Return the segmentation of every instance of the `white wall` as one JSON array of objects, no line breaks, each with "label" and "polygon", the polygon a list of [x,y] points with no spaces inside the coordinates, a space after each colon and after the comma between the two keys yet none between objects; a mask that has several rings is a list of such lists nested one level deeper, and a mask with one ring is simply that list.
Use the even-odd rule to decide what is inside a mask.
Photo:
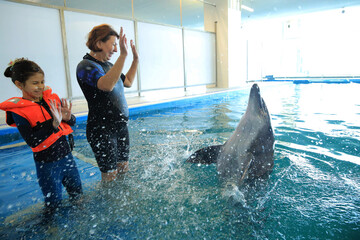
[{"label": "white wall", "polygon": [[[229,71],[229,61],[228,53],[229,55],[228,40],[228,1],[220,0],[212,0],[208,1],[216,5],[216,7],[209,5],[205,5],[204,10],[204,23],[206,31],[216,31],[216,43],[217,53],[216,51],[217,59],[217,64],[216,62],[217,70],[217,87],[224,88],[229,87],[228,77]],[[216,29],[214,28],[216,24]]]},{"label": "white wall", "polygon": [[[143,90],[165,89],[175,87],[184,87],[184,60],[189,72],[185,73],[188,77],[187,85],[210,84],[216,82],[215,69],[215,34],[206,32],[185,30],[184,37],[181,28],[147,23],[136,22],[113,17],[109,17],[54,8],[41,7],[19,3],[0,1],[0,30],[2,34],[0,40],[1,51],[0,60],[0,67],[3,72],[6,68],[8,63],[12,60],[19,57],[26,57],[38,63],[45,70],[46,83],[50,86],[62,97],[82,98],[83,96],[76,79],[76,67],[83,57],[89,51],[86,46],[87,35],[93,26],[104,23],[111,24],[117,32],[122,25],[128,39],[128,45],[131,38],[134,40],[137,33],[136,44],[140,55],[139,72],[131,89],[125,89],[126,93]],[[11,80],[4,77],[0,91],[0,102],[14,96],[21,96],[21,92],[12,84]],[[129,46],[129,53],[124,68],[124,74],[129,68],[132,61],[132,54]],[[66,75],[70,75],[71,93],[67,92]],[[63,42],[63,36],[67,46],[68,59],[64,57]],[[62,10],[64,15],[64,23],[65,32],[62,36],[61,29],[62,24],[61,19]],[[65,62],[68,63],[70,73],[66,74]],[[114,62],[119,54],[113,56],[111,61]],[[137,88],[139,80],[142,89]],[[137,32],[135,32],[135,24],[137,24]],[[186,46],[183,52],[183,42]]]},{"label": "white wall", "polygon": [[1,81],[0,96],[0,101],[4,101],[8,98],[16,96],[22,96],[22,93],[13,84],[10,78],[6,78],[3,74],[10,61],[16,58],[25,57],[37,63],[44,71],[46,84],[52,87],[55,92],[61,97],[66,97],[67,93],[65,69],[61,33],[59,11],[56,9],[51,9],[2,1],[0,1],[0,29],[1,33],[0,42],[1,53],[0,58]]},{"label": "white wall", "polygon": [[224,88],[229,88],[238,87],[246,84],[247,76],[246,66],[247,60],[246,51],[247,53],[246,42],[242,34],[241,25],[241,14],[240,10],[229,8],[229,1],[219,0],[211,0],[208,2],[215,4],[215,6],[211,5],[206,5],[204,8],[204,19],[205,30],[210,31],[216,31],[217,63],[217,87]]},{"label": "white wall", "polygon": [[229,61],[229,65],[228,63],[229,71],[228,80],[229,84],[227,85],[231,88],[234,87],[238,87],[246,84],[246,72],[244,71],[244,67],[246,52],[242,46],[243,41],[244,37],[242,36],[241,25],[241,12],[233,9],[229,9],[228,16],[229,20],[228,21],[228,29],[229,27],[228,33]]}]

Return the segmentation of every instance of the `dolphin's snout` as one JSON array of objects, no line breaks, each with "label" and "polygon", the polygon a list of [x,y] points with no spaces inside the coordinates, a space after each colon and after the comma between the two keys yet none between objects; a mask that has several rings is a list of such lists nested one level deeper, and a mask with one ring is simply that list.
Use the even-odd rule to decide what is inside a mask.
[{"label": "dolphin's snout", "polygon": [[253,83],[253,85],[250,92],[250,97],[254,98],[261,99],[260,90],[259,86],[255,83],[254,85]]},{"label": "dolphin's snout", "polygon": [[256,83],[254,84],[253,84],[250,92],[249,101],[249,105],[252,105],[254,107],[260,109],[258,110],[263,110],[264,106],[263,100],[260,93],[260,89],[258,85]]}]

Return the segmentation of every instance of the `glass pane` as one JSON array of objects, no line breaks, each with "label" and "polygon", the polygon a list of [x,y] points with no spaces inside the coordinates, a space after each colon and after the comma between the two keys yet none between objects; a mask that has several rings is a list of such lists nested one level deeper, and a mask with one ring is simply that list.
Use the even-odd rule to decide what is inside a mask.
[{"label": "glass pane", "polygon": [[64,6],[64,0],[27,0],[27,2],[41,3],[46,4],[58,6]]},{"label": "glass pane", "polygon": [[172,25],[179,26],[181,25],[180,12],[180,0],[151,0],[153,1],[145,0],[133,0],[134,8],[134,15],[135,19],[140,20],[157,23],[167,24]]},{"label": "glass pane", "polygon": [[243,26],[247,32],[244,36],[248,37],[249,43],[248,48],[249,80],[258,80],[267,75],[273,75],[276,77],[309,77],[348,76],[356,76],[360,75],[359,64],[360,47],[358,43],[360,42],[360,35],[359,31],[355,31],[358,27],[360,20],[360,7],[349,7],[344,11],[340,9],[311,13],[289,18],[270,19],[255,21],[249,21]]},{"label": "glass pane", "polygon": [[[82,97],[83,94],[77,82],[76,75],[76,68],[78,64],[82,59],[85,54],[90,52],[86,45],[87,37],[88,34],[94,26],[101,24],[106,23],[110,25],[118,32],[120,31],[120,27],[124,27],[123,28],[128,40],[128,45],[129,45],[131,39],[134,40],[135,38],[133,21],[100,16],[74,12],[66,11],[64,12],[65,18],[65,22],[67,42],[69,57],[69,63],[72,87],[73,97]],[[123,72],[126,73],[130,66],[132,62],[133,57],[131,51],[128,51],[128,55],[125,63]],[[137,76],[131,88],[125,88],[125,92],[137,90]],[[110,62],[114,63],[118,57],[121,51],[119,51],[113,55]]]},{"label": "glass pane", "polygon": [[182,0],[182,26],[184,27],[202,30],[204,30],[204,3],[199,1],[193,0]]},{"label": "glass pane", "polygon": [[[46,85],[50,86],[60,97],[67,97],[66,80],[63,50],[61,36],[59,11],[55,9],[46,8],[4,1],[0,1],[0,28],[2,32],[6,31],[7,34],[2,34],[0,40],[1,51],[0,62],[3,72],[10,61],[16,58],[25,57],[36,62],[44,70]],[[14,96],[19,96],[19,91],[13,84],[10,79],[6,79],[1,83],[0,94],[1,101]]]},{"label": "glass pane", "polygon": [[138,23],[138,31],[140,64],[141,82],[141,89],[145,90],[165,88],[176,87],[180,87],[184,85],[183,61],[182,34],[181,29],[146,23]]},{"label": "glass pane", "polygon": [[311,76],[360,76],[360,57],[359,59],[360,49],[359,45],[360,39],[359,25],[360,21],[360,7],[352,7],[345,10],[347,11],[335,10],[311,14],[301,17],[301,38],[302,44],[299,50],[302,57],[302,69]]},{"label": "glass pane", "polygon": [[216,84],[216,79],[215,38],[215,34],[211,33],[202,32],[196,31],[185,30],[184,38],[185,48],[185,63],[187,86],[206,84]]},{"label": "glass pane", "polygon": [[121,16],[125,18],[132,18],[132,0],[107,0],[103,1],[93,0],[66,0],[66,6],[70,8],[73,8],[93,11],[97,12],[117,15]]}]

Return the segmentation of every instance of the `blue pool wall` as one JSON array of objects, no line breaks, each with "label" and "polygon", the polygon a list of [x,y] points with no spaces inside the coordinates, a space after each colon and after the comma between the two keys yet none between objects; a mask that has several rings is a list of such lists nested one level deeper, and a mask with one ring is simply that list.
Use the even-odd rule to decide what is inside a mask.
[{"label": "blue pool wall", "polygon": [[317,77],[293,78],[275,77],[272,75],[268,75],[262,80],[260,81],[265,82],[291,82],[295,84],[304,84],[317,83],[338,84],[359,83],[360,83],[360,76],[359,78],[355,77],[328,77],[330,78],[323,77],[325,78]]},{"label": "blue pool wall", "polygon": [[[188,97],[169,101],[158,103],[154,103],[147,105],[129,107],[129,119],[136,119],[142,116],[148,116],[164,110],[168,108],[171,113],[183,112],[183,111],[192,109],[193,108],[208,104],[213,101],[218,101],[225,98],[230,98],[235,97],[241,95],[248,95],[249,88],[244,88],[240,89],[234,89],[222,92],[217,92],[209,94]],[[6,145],[10,143],[15,144],[19,142],[24,142],[21,136],[16,127],[7,127],[0,130],[0,146]],[[87,115],[76,116],[77,124],[81,124],[87,120]]]}]

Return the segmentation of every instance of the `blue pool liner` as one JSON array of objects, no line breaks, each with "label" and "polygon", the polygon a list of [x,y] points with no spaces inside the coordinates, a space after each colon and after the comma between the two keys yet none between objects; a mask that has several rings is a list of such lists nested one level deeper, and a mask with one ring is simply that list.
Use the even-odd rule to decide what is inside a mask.
[{"label": "blue pool liner", "polygon": [[360,83],[360,79],[350,79],[350,82],[355,83]]},{"label": "blue pool liner", "polygon": [[349,79],[322,79],[324,80],[316,81],[312,81],[315,82],[325,83],[332,84],[345,84],[350,83]]},{"label": "blue pool liner", "polygon": [[296,84],[308,84],[311,82],[308,80],[293,80],[293,83]]},{"label": "blue pool liner", "polygon": [[272,76],[274,75],[268,75],[262,80],[260,81],[265,82],[292,82],[295,84],[304,84],[317,83],[336,84],[341,84],[356,83],[360,83],[360,78],[312,78],[304,79],[284,78],[276,78]]}]

